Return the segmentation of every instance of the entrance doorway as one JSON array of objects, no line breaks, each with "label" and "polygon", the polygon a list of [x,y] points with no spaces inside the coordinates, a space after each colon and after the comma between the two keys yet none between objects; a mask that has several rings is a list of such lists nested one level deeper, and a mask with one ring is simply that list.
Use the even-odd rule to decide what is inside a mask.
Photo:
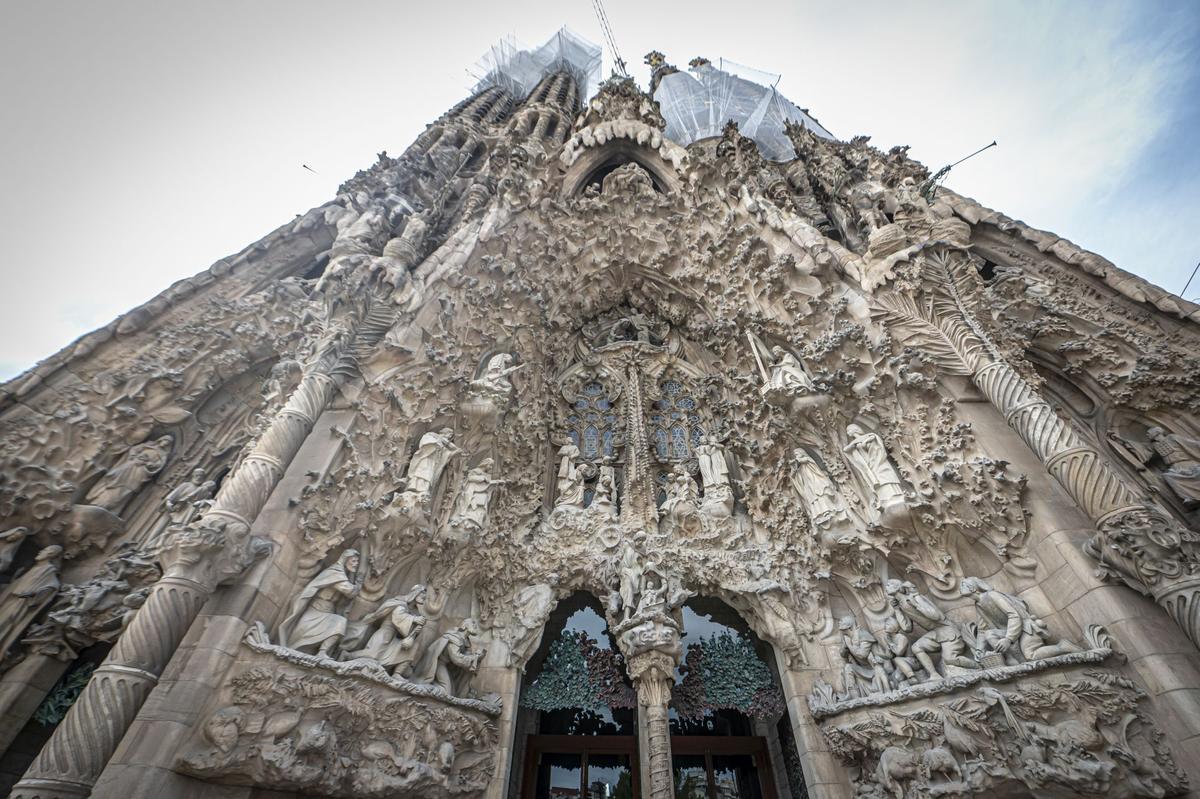
[{"label": "entrance doorway", "polygon": [[[510,799],[640,799],[637,700],[620,655],[609,635],[600,604],[589,595],[577,594],[561,602],[546,626],[542,646],[528,664],[518,715]],[[719,601],[697,598],[683,607],[686,655],[678,669],[670,706],[672,773],[676,799],[792,799],[804,795],[802,778],[795,786],[784,761],[778,727],[790,728],[776,676],[764,656],[771,651],[749,631],[736,612]]]}]

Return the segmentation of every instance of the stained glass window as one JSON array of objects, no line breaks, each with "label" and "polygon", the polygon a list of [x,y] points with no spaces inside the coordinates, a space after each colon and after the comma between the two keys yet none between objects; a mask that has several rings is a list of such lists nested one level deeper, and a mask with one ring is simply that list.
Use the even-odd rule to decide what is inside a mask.
[{"label": "stained glass window", "polygon": [[686,460],[691,457],[693,447],[698,444],[703,435],[697,402],[679,381],[669,379],[660,384],[661,398],[655,401],[650,419],[650,425],[657,457],[660,462]]},{"label": "stained glass window", "polygon": [[567,417],[568,432],[574,444],[579,447],[582,459],[591,460],[614,455],[615,430],[617,423],[616,413],[604,387],[601,383],[594,381],[586,384],[582,387],[581,396],[576,399],[571,414]]}]

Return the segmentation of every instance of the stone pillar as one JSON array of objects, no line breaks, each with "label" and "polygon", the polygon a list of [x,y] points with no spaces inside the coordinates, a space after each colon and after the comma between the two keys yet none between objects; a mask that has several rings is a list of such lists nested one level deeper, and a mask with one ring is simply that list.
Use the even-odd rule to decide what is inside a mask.
[{"label": "stone pillar", "polygon": [[642,793],[648,799],[673,799],[672,758],[671,754],[668,704],[674,682],[675,658],[665,652],[650,650],[633,656],[628,661],[629,674],[637,693],[639,714],[639,741]]},{"label": "stone pillar", "polygon": [[963,295],[958,276],[973,268],[962,252],[942,244],[924,257],[927,290],[943,344],[949,343],[963,362],[973,382],[1045,466],[1047,470],[1096,525],[1097,532],[1083,549],[1100,563],[1105,576],[1120,579],[1137,590],[1152,595],[1194,642],[1200,645],[1200,580],[1197,547],[1200,535],[1186,529],[1129,483],[1112,465],[1108,457],[1089,443],[1071,422],[1059,416],[1049,402],[1006,361],[972,313],[970,300]]},{"label": "stone pillar", "polygon": [[816,679],[834,667],[830,663],[828,669],[798,672],[789,668],[785,658],[776,650],[776,661],[793,734],[799,751],[806,786],[809,796],[815,799],[850,799],[853,793],[849,772],[829,749],[829,745],[810,712],[806,698]]},{"label": "stone pillar", "polygon": [[0,677],[0,752],[5,752],[21,730],[30,720],[40,704],[71,664],[52,656],[30,653]]},{"label": "stone pillar", "polygon": [[108,657],[99,667],[67,715],[11,795],[16,799],[64,799],[87,796],[203,605],[219,583],[240,574],[262,552],[259,541],[249,536],[250,526],[313,427],[315,420],[334,395],[336,384],[331,374],[338,355],[331,346],[309,371],[248,456],[224,482],[210,510],[191,527],[170,529],[158,553],[165,572]]}]

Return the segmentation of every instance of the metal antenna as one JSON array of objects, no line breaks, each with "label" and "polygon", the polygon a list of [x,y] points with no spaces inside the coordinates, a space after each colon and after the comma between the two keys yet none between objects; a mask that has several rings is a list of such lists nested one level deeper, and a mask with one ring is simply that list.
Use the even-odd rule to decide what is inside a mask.
[{"label": "metal antenna", "polygon": [[1197,272],[1200,271],[1200,262],[1198,262],[1187,282],[1181,291],[1178,296],[1183,297],[1185,294],[1192,281],[1196,276]]},{"label": "metal antenna", "polygon": [[996,141],[993,142],[954,162],[940,169],[926,181],[921,185],[920,192],[927,202],[932,202],[938,185],[950,171],[954,167],[992,147],[998,146]]},{"label": "metal antenna", "polygon": [[625,62],[620,55],[613,33],[604,8],[602,0],[591,0],[606,42],[613,55],[616,72],[624,77],[629,77]]}]

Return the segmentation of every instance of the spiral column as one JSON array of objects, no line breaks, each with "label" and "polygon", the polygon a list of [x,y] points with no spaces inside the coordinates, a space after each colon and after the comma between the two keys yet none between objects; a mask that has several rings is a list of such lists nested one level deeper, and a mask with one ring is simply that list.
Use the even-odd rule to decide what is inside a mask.
[{"label": "spiral column", "polygon": [[332,349],[311,368],[249,454],[222,485],[209,512],[191,526],[170,529],[158,554],[165,571],[142,607],[12,793],[13,799],[67,799],[87,796],[210,594],[219,583],[238,574],[263,552],[264,543],[249,536],[250,527],[337,389],[332,373],[338,355]]},{"label": "spiral column", "polygon": [[[931,281],[935,291],[957,308],[954,318],[940,320],[950,327],[957,350],[970,371],[972,380],[1078,505],[1096,524],[1097,532],[1083,549],[1100,563],[1103,572],[1152,597],[1170,614],[1194,643],[1200,645],[1200,577],[1196,546],[1200,536],[1185,528],[1114,469],[1109,458],[1086,440],[1073,423],[1062,418],[1044,397],[1003,358],[959,294],[951,274],[955,269],[971,268],[964,256],[944,255],[935,261],[947,271]],[[963,261],[951,263],[956,256]]]}]

